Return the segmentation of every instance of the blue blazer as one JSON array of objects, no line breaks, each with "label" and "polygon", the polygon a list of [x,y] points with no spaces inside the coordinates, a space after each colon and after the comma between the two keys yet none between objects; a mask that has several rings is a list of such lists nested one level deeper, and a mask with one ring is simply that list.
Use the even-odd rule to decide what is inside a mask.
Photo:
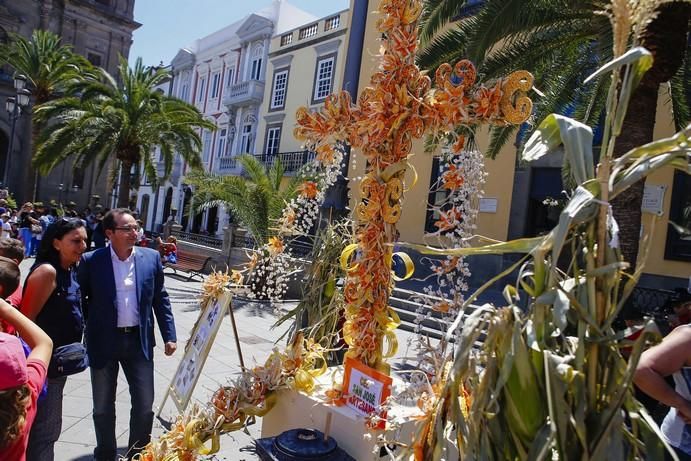
[{"label": "blue blazer", "polygon": [[[114,358],[115,344],[117,340],[117,307],[116,290],[110,250],[108,246],[82,255],[78,268],[78,280],[81,286],[82,304],[86,319],[86,344],[91,367],[98,369],[104,367],[108,361]],[[135,251],[135,264],[137,296],[139,305],[140,327],[139,331],[142,350],[147,360],[152,360],[155,343],[153,320],[154,312],[164,342],[176,342],[176,331],[169,298],[164,286],[164,276],[159,253],[149,248],[137,247]]]}]

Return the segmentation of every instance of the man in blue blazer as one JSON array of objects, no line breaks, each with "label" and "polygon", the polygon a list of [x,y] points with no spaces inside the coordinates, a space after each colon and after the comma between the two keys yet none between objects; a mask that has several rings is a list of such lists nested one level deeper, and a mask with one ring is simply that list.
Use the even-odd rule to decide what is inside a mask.
[{"label": "man in blue blazer", "polygon": [[115,407],[116,389],[119,366],[123,368],[129,387],[131,399],[129,446],[128,456],[132,457],[149,442],[153,423],[154,375],[153,371],[154,313],[165,345],[165,355],[172,355],[176,349],[176,331],[169,298],[164,286],[164,277],[159,253],[151,249],[136,246],[138,225],[130,210],[120,208],[112,210],[105,215],[102,225],[111,245],[83,255],[78,268],[78,275],[86,320],[86,344],[89,357],[94,408],[93,414],[97,443],[94,453],[95,460],[116,460]]}]

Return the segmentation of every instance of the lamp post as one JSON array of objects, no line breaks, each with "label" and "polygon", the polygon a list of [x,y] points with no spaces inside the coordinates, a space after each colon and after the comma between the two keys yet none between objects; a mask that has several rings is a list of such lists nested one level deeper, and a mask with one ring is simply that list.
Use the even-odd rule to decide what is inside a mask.
[{"label": "lamp post", "polygon": [[10,118],[11,126],[10,136],[6,158],[4,171],[3,184],[7,183],[9,172],[10,160],[14,147],[14,138],[17,119],[22,116],[22,109],[28,106],[30,100],[31,92],[26,88],[27,78],[23,75],[16,75],[14,78],[14,86],[16,93],[14,97],[8,97],[6,100],[6,109]]}]

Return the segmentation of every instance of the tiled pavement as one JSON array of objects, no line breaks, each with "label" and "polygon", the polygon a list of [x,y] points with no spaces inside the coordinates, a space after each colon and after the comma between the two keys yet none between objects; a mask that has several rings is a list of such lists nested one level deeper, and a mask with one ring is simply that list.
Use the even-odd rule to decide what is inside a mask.
[{"label": "tiled pavement", "polygon": [[[55,460],[60,461],[90,461],[96,443],[92,417],[92,396],[89,371],[68,377],[63,403],[63,425],[60,438],[55,447]],[[157,344],[155,352],[155,413],[158,408],[181,358],[183,349],[199,313],[196,299],[201,289],[201,282],[187,281],[174,275],[167,275],[165,284],[171,299],[178,335],[178,351],[171,358],[164,355],[160,335],[157,329]],[[234,309],[245,364],[249,366],[257,362],[263,362],[275,346],[274,342],[286,331],[287,324],[277,329],[271,329],[277,317],[263,306],[256,304],[235,304]],[[239,362],[229,318],[221,325],[193,394],[193,400],[204,404],[215,389],[239,371]],[[248,433],[239,431],[221,436],[221,451],[209,459],[234,461],[258,459],[253,450],[253,437],[259,436],[261,423],[259,418],[257,423],[248,427]],[[119,446],[124,454],[127,445],[130,401],[124,374],[120,372],[116,407],[117,415],[116,428]],[[173,420],[177,414],[175,406],[169,398],[160,416],[165,420]],[[399,330],[400,356],[405,353],[405,338],[410,335]],[[161,421],[155,419],[153,433],[158,436],[164,431]],[[21,266],[22,274],[27,274],[34,259],[24,260]]]}]

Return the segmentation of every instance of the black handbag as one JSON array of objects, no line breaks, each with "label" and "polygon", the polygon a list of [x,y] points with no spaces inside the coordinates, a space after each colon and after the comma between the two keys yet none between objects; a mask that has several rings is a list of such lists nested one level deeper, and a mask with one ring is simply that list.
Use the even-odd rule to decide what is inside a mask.
[{"label": "black handbag", "polygon": [[80,341],[55,348],[52,355],[48,369],[48,378],[55,378],[67,376],[84,371],[89,365],[88,357],[85,346]]}]

